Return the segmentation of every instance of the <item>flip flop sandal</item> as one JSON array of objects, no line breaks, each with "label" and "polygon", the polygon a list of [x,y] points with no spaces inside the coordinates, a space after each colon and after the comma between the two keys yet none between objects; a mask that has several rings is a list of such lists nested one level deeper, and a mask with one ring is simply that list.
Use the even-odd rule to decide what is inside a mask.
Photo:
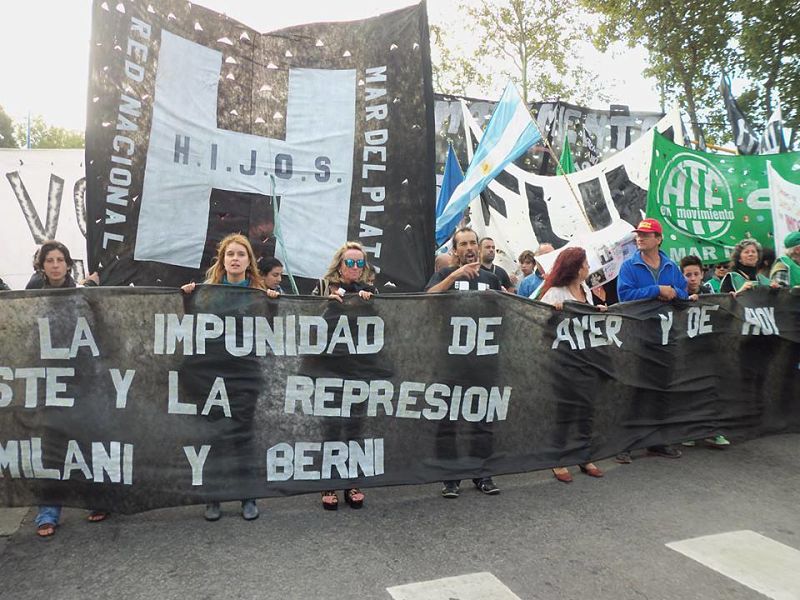
[{"label": "flip flop sandal", "polygon": [[352,509],[359,509],[362,507],[365,496],[360,490],[356,488],[352,488],[345,491],[345,499]]},{"label": "flip flop sandal", "polygon": [[107,519],[110,513],[102,511],[92,511],[87,517],[88,522],[99,522],[103,521]]},{"label": "flip flop sandal", "polygon": [[337,510],[339,500],[336,491],[327,491],[322,493],[322,505],[325,510]]},{"label": "flip flop sandal", "polygon": [[52,537],[55,533],[57,525],[52,523],[44,523],[37,526],[36,532],[39,537],[43,538],[47,538]]}]

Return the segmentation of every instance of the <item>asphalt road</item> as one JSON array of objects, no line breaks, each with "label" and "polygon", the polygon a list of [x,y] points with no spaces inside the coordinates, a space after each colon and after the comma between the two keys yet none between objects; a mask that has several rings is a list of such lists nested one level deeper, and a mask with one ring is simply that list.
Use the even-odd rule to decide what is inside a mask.
[{"label": "asphalt road", "polygon": [[764,599],[760,594],[664,546],[668,542],[738,530],[751,530],[800,550],[800,468],[797,463],[798,435],[783,435],[737,444],[723,451],[703,447],[687,448],[681,460],[635,456],[634,464],[622,466],[604,460],[605,478],[595,479],[576,473],[573,484],[560,484],[547,472],[497,477],[503,493],[490,498],[465,485],[457,501],[440,498],[438,484],[368,490],[364,509],[356,512],[343,504],[337,512],[322,511],[317,495],[258,501],[262,516],[255,522],[242,521],[235,503],[225,504],[221,522],[205,523],[200,506],[161,510],[130,516],[115,515],[101,524],[86,523],[86,511],[67,509],[57,534],[50,540],[36,539],[30,510],[16,532],[0,539],[0,599],[114,598],[391,599],[387,587],[478,572],[490,572],[521,599],[681,599]]}]

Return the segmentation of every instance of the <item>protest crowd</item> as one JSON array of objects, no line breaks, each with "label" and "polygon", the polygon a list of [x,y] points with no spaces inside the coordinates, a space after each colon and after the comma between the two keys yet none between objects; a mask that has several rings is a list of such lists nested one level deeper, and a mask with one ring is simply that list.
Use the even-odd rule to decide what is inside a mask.
[{"label": "protest crowd", "polygon": [[[594,198],[579,197],[565,171],[550,177],[526,171],[515,180],[517,205],[511,202],[506,169],[538,143],[556,157],[513,85],[507,86],[479,142],[472,148],[469,111],[464,110],[464,148],[469,148],[469,167],[463,174],[451,146],[436,205],[430,206],[434,190],[434,132],[417,123],[433,123],[433,106],[421,106],[434,94],[421,94],[419,111],[391,120],[386,115],[412,106],[401,93],[385,104],[374,104],[395,93],[390,86],[420,87],[430,65],[420,56],[418,43],[389,47],[382,24],[358,34],[393,53],[379,66],[360,63],[350,71],[341,70],[352,52],[330,59],[328,78],[291,81],[309,97],[345,92],[346,99],[305,106],[296,122],[303,122],[309,139],[289,140],[297,131],[279,125],[278,153],[255,146],[268,136],[238,122],[239,114],[223,93],[234,82],[235,54],[246,38],[239,33],[202,43],[225,43],[229,61],[203,51],[193,58],[221,88],[219,101],[192,87],[198,78],[176,65],[197,48],[186,40],[207,35],[199,24],[209,13],[182,22],[174,14],[158,15],[143,6],[124,15],[96,7],[96,67],[89,96],[97,101],[87,132],[88,246],[92,273],[83,278],[68,246],[53,239],[38,244],[26,290],[157,285],[177,291],[184,303],[204,292],[250,288],[270,307],[299,293],[293,269],[314,282],[304,289],[325,305],[323,317],[340,317],[345,306],[373,307],[377,296],[402,292],[447,295],[457,303],[478,296],[481,303],[499,297],[540,304],[549,315],[577,310],[603,316],[614,305],[648,300],[678,306],[701,302],[704,295],[745,298],[757,291],[800,288],[800,232],[753,220],[751,228],[730,229],[745,239],[711,242],[717,232],[675,225],[687,216],[672,217],[655,203],[656,195],[683,200],[684,191],[672,189],[687,177],[665,174],[666,153],[653,153],[650,191],[630,180],[623,158],[615,158],[615,189],[610,175],[577,183],[597,184]],[[565,386],[557,402],[550,448],[563,449],[574,428],[583,441],[592,438],[591,402],[584,397],[593,382],[580,366],[569,363],[557,377],[586,385]],[[433,451],[440,457],[466,455],[479,461],[492,457],[497,443],[495,424],[484,418],[459,423],[456,418],[439,422]],[[613,460],[628,465],[642,446],[648,455],[679,460],[683,447],[698,444],[721,450],[732,443],[723,426],[706,437],[622,448]],[[343,477],[316,497],[325,511],[337,510],[341,502],[356,510],[366,505],[366,492]],[[633,150],[650,162],[651,148],[666,147],[674,154],[680,128],[664,119],[634,141]],[[211,114],[207,149],[198,152],[200,134],[176,134],[160,101],[202,112],[180,117],[194,126]],[[600,479],[605,472],[593,461],[553,462],[546,463],[556,480],[569,485],[576,471]],[[132,123],[143,100],[155,103],[142,112],[154,115],[149,139],[121,136],[107,123]],[[326,441],[353,440],[361,435],[359,419],[328,417],[322,426]],[[469,379],[479,359],[460,356],[438,375],[440,383],[456,387]],[[40,504],[35,520],[37,536],[49,539],[60,525],[61,505]],[[314,129],[343,106],[352,108],[353,125],[326,138]],[[164,27],[156,61],[171,66],[175,81],[164,83],[147,60],[156,29],[147,19]],[[117,73],[100,64],[103,52],[112,52],[119,30],[128,34],[125,64]],[[493,471],[468,473],[477,491],[493,497],[501,492]],[[559,219],[567,204],[581,214],[580,230],[567,240]],[[270,36],[263,51],[294,60],[289,36]],[[251,162],[234,159],[223,174],[223,140],[246,147]],[[663,413],[647,415],[655,421],[668,418],[661,390],[642,390],[642,400]],[[236,493],[244,520],[259,518],[258,496]],[[106,520],[116,508],[98,501],[86,517],[91,523]],[[460,497],[462,479],[444,479],[440,494],[451,501]],[[429,36],[422,6],[403,10],[417,21],[425,45]],[[204,519],[215,522],[224,515],[220,501],[206,501]],[[499,215],[513,223],[513,244],[494,229]],[[343,410],[343,392],[332,392],[325,409]],[[407,170],[397,177],[387,157],[403,156]],[[716,214],[697,220],[710,227],[735,219]],[[679,255],[671,250],[689,238],[699,250]],[[333,147],[302,155],[321,136]],[[350,162],[343,167],[331,159],[338,144]],[[204,272],[205,278],[176,283],[177,274]],[[253,410],[235,414],[236,425],[253,421]],[[491,356],[479,364],[493,375],[499,369]],[[150,144],[146,178],[139,148]],[[364,378],[355,365],[337,377]],[[131,79],[121,97],[114,77]],[[189,194],[197,193],[205,212],[191,205]],[[405,83],[391,65],[403,64],[402,76],[418,77]],[[788,158],[779,164],[784,175],[792,170]],[[327,209],[344,198],[345,209]],[[290,227],[302,232],[284,240]],[[138,208],[128,214],[129,195]],[[750,236],[757,226],[769,234]],[[159,267],[171,275],[163,283]],[[164,85],[156,93],[145,85]],[[217,126],[218,113],[229,121]],[[556,160],[559,169],[572,162]],[[565,128],[564,150],[570,153]]]},{"label": "protest crowd", "polygon": [[[763,264],[763,249],[755,239],[744,239],[736,245],[730,263],[718,263],[704,270],[702,262],[697,256],[687,256],[677,265],[661,251],[662,227],[658,220],[647,217],[635,230],[636,252],[623,264],[616,282],[591,290],[586,282],[589,270],[585,249],[570,247],[560,252],[549,272],[544,274],[535,257],[554,250],[551,245],[543,245],[535,252],[527,249],[519,255],[519,272],[510,274],[494,264],[495,248],[493,240],[479,237],[473,229],[463,225],[453,234],[453,252],[437,255],[437,269],[425,287],[428,293],[474,290],[517,294],[552,305],[554,310],[563,310],[565,302],[584,303],[604,312],[610,303],[609,297],[618,297],[620,302],[654,299],[664,302],[679,300],[696,301],[700,294],[727,293],[738,295],[760,285],[774,288],[800,286],[800,232],[792,232],[784,239],[785,253],[771,264]],[[254,288],[263,291],[268,299],[278,299],[285,293],[282,286],[283,264],[275,257],[256,257],[246,236],[231,233],[218,244],[217,253],[203,283]],[[366,254],[358,242],[348,241],[336,253],[314,292],[339,303],[352,294],[367,303],[378,292]],[[34,271],[25,289],[49,289],[99,285],[101,277],[96,273],[77,283],[71,272],[74,263],[68,247],[51,239],[40,246],[34,257]],[[40,506],[35,521],[38,536],[52,537],[59,522],[61,506]],[[475,424],[485,429],[473,439],[480,440],[472,449],[476,456],[491,454],[491,428],[485,424]],[[473,479],[476,488],[489,496],[501,492],[490,476]],[[347,488],[343,498],[354,509],[363,506],[365,495],[359,488]],[[670,458],[681,458],[680,450],[672,446],[647,447],[648,454]],[[243,519],[252,520],[259,516],[256,499],[241,500]],[[460,481],[444,481],[441,493],[444,498],[458,498],[460,491]],[[337,491],[322,492],[322,506],[327,510],[337,510],[339,499]],[[222,516],[220,502],[206,505],[205,518],[214,522]],[[722,433],[702,441],[713,448],[723,448],[730,443]],[[560,482],[571,483],[572,477],[567,467],[553,468],[553,475]],[[592,463],[578,465],[582,472],[593,477],[603,477],[603,471]],[[558,422],[590,422],[565,409]],[[103,521],[110,513],[105,510],[93,510],[88,517],[89,522]],[[625,450],[614,459],[621,464],[632,463],[631,453]],[[198,284],[190,281],[180,289],[190,295]],[[331,431],[332,438],[340,438],[340,431]]]}]

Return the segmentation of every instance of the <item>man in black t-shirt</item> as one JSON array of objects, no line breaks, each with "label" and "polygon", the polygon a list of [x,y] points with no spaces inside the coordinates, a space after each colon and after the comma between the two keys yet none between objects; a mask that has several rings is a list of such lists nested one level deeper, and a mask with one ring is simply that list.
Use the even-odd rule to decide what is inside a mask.
[{"label": "man in black t-shirt", "polygon": [[461,228],[454,235],[455,266],[449,267],[434,273],[424,289],[429,293],[437,293],[452,290],[501,290],[500,280],[491,272],[480,268],[478,237],[474,230],[467,228]]},{"label": "man in black t-shirt", "polygon": [[481,265],[480,268],[490,272],[498,278],[503,290],[511,293],[515,293],[515,288],[508,274],[503,268],[493,264],[496,254],[496,248],[494,240],[489,237],[484,237],[479,242],[479,257]]},{"label": "man in black t-shirt", "polygon": [[[433,274],[426,287],[427,293],[438,293],[453,290],[501,290],[500,282],[494,274],[481,268],[478,258],[479,247],[477,234],[471,228],[460,228],[454,235],[453,240],[456,266],[446,268]],[[493,454],[492,430],[490,425],[482,422],[465,424],[443,419],[440,423],[437,438],[437,456],[444,461],[459,460],[456,440],[458,427],[469,428],[470,456],[477,458],[488,458]],[[491,373],[496,372],[496,356],[474,358],[460,357],[448,367],[441,381],[452,380],[454,385],[463,385],[477,372]],[[476,488],[486,494],[493,495],[501,492],[490,477],[480,477],[472,479]],[[443,481],[442,497],[451,499],[459,497],[460,480]]]}]

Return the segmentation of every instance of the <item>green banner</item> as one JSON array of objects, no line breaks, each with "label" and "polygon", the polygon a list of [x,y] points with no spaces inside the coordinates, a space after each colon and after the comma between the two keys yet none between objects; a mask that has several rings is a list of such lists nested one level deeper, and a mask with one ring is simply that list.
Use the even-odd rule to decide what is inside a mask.
[{"label": "green banner", "polygon": [[793,179],[800,168],[800,152],[766,155],[738,156],[700,152],[673,143],[656,132],[654,138],[647,207],[647,216],[658,219],[664,227],[662,249],[676,262],[688,254],[695,254],[708,264],[727,260],[735,244],[744,237],[753,237],[766,247],[775,248],[768,186],[767,163],[771,163],[774,169],[785,178]]}]

